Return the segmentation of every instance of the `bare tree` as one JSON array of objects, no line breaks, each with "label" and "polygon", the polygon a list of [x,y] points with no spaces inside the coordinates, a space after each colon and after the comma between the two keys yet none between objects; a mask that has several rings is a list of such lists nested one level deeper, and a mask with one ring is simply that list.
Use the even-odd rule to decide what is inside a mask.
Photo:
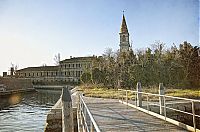
[{"label": "bare tree", "polygon": [[18,65],[16,65],[11,62],[10,73],[11,75],[15,75],[18,68]]},{"label": "bare tree", "polygon": [[60,63],[60,53],[56,54],[58,55],[55,55],[54,59],[55,63],[54,63],[57,67]]},{"label": "bare tree", "polygon": [[45,63],[42,64],[43,68],[44,67],[48,65]]}]

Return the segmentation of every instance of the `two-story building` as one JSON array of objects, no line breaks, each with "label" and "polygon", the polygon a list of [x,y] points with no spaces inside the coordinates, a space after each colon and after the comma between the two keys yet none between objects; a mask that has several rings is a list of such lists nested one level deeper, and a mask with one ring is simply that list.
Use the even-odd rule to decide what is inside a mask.
[{"label": "two-story building", "polygon": [[95,56],[90,56],[92,57],[71,57],[68,59],[62,60],[58,66],[48,66],[32,67],[28,67],[23,69],[17,70],[15,76],[19,78],[28,78],[32,80],[32,82],[37,83],[45,83],[64,82],[64,83],[71,82],[78,82],[80,81],[80,77],[84,71],[88,71],[90,72],[92,68],[93,62],[95,58]]},{"label": "two-story building", "polygon": [[80,81],[80,77],[84,71],[91,71],[93,63],[93,62],[95,58],[94,56],[90,57],[70,57],[70,59],[66,59],[62,61],[60,61],[60,65],[59,67],[61,75],[60,78],[61,76],[62,81],[71,82],[78,82]]}]

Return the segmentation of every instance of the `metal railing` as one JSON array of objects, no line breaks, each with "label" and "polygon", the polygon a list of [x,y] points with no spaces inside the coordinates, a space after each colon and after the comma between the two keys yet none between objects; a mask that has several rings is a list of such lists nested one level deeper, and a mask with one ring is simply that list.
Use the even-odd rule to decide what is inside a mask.
[{"label": "metal railing", "polygon": [[85,102],[84,101],[83,97],[80,93],[79,98],[79,110],[80,118],[82,126],[82,128],[83,132],[101,132],[98,125],[97,124],[95,120],[87,106]]},{"label": "metal railing", "polygon": [[[137,107],[138,102],[136,102],[140,99],[137,99],[137,94],[145,95],[146,97],[146,107],[147,111],[151,111],[150,108],[150,106],[157,106],[163,109],[163,114],[160,114],[164,116],[166,122],[167,114],[167,109],[178,112],[183,113],[189,115],[191,115],[193,118],[193,127],[194,131],[199,130],[196,127],[196,118],[200,118],[200,115],[196,114],[195,111],[195,103],[200,103],[200,100],[190,99],[178,97],[164,95],[148,93],[144,92],[140,92],[131,90],[118,89],[118,91],[124,91],[125,93],[125,100],[126,104],[130,103],[129,100],[128,96],[128,92],[133,93],[134,97],[135,95],[135,100],[131,100],[135,102],[135,106]],[[188,102],[191,103],[191,107],[192,113],[188,112],[174,108],[167,106],[166,100],[167,102],[170,98],[171,99],[170,101],[174,99],[186,101],[190,101]],[[150,96],[155,96],[163,99],[163,105],[159,104],[157,104],[154,102],[150,104]],[[124,98],[122,93],[122,95],[122,103]],[[168,100],[166,99],[167,97],[168,99]],[[143,98],[145,98],[144,96]],[[120,97],[119,98],[120,100]]]}]

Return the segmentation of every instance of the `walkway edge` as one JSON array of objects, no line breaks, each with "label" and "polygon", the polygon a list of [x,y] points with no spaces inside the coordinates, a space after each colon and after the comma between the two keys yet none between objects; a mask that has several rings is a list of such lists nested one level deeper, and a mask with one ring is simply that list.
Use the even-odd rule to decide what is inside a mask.
[{"label": "walkway edge", "polygon": [[[132,107],[141,111],[148,114],[156,117],[160,119],[165,120],[165,117],[156,113],[149,111],[140,107],[138,107],[132,104],[125,102],[121,100],[119,100],[119,102],[128,106]],[[180,127],[190,131],[195,131],[193,127],[190,126],[185,124],[172,119],[166,117],[166,121]],[[196,132],[200,132],[200,130],[198,129],[196,129]]]}]

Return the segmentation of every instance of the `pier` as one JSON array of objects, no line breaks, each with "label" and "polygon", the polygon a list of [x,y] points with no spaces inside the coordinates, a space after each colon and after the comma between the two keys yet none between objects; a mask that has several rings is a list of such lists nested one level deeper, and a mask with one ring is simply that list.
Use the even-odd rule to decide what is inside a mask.
[{"label": "pier", "polygon": [[[67,132],[68,130],[72,131],[85,132],[91,132],[122,131],[124,132],[129,131],[139,131],[143,132],[148,131],[175,131],[184,132],[189,131],[200,132],[200,131],[197,127],[199,123],[200,113],[195,113],[195,108],[199,107],[200,100],[196,100],[183,98],[168,96],[164,95],[164,91],[162,83],[159,88],[159,94],[155,94],[147,93],[142,92],[141,86],[139,83],[137,86],[137,91],[118,89],[118,91],[122,93],[118,99],[110,99],[100,98],[86,97],[80,92],[78,86],[70,91],[69,90],[63,90],[63,92],[69,92],[68,94],[62,93],[61,97],[49,113],[47,117],[47,123],[45,131],[47,132],[52,131],[60,131]],[[192,116],[192,125],[185,124],[175,119],[168,117],[169,113],[173,113],[174,110],[174,113],[178,112]],[[177,99],[182,100],[191,104],[187,107],[191,107],[191,113],[177,108],[181,108],[181,102],[173,102],[172,99]],[[63,107],[62,98],[63,100],[63,95],[69,95],[70,92],[72,100],[69,97],[68,100],[67,107]],[[150,102],[150,96],[154,96],[158,97],[158,102]],[[136,95],[134,99],[128,98],[128,94]],[[157,112],[153,111],[155,106],[157,106]],[[65,128],[67,124],[67,129]],[[67,89],[67,87],[63,88]],[[64,115],[67,114],[68,116]]]},{"label": "pier", "polygon": [[188,130],[184,130],[184,129],[165,121],[150,115],[139,110],[125,105],[121,103],[116,99],[106,99],[98,98],[84,97],[85,102],[94,118],[95,119],[100,131],[104,132],[109,131],[121,132],[130,131],[136,132],[141,131],[139,132],[146,131],[164,131],[162,132],[177,131],[185,132]]}]

